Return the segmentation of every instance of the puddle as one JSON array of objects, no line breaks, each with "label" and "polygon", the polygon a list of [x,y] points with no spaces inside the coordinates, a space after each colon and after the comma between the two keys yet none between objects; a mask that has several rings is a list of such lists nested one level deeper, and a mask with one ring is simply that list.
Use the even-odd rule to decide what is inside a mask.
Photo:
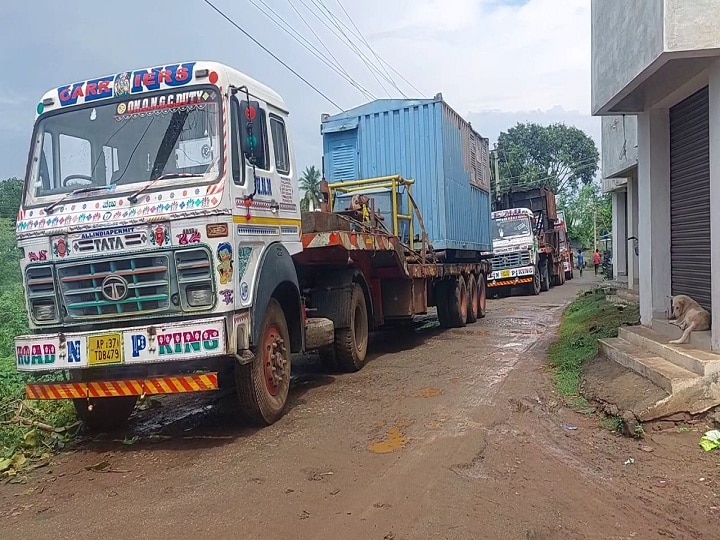
[{"label": "puddle", "polygon": [[372,453],[379,454],[385,454],[394,452],[405,448],[409,441],[409,440],[398,427],[393,427],[388,431],[384,440],[372,444],[368,446],[368,450]]}]

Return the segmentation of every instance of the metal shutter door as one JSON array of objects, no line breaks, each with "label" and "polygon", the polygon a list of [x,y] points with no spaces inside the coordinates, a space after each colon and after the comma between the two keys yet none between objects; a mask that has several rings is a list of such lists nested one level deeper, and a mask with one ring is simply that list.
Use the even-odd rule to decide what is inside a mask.
[{"label": "metal shutter door", "polygon": [[693,298],[709,311],[711,304],[710,187],[709,160],[709,103],[708,88],[706,87],[670,109],[670,197],[671,219],[671,278],[673,295],[684,294]]}]

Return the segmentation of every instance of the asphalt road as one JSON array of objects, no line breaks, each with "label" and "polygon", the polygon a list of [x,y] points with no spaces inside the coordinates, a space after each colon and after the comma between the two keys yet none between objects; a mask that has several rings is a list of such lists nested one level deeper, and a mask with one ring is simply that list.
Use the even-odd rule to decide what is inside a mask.
[{"label": "asphalt road", "polygon": [[[127,432],[113,437],[142,437],[131,446],[112,439],[84,443],[73,452],[60,455],[50,467],[33,472],[25,485],[0,486],[0,539],[162,538],[323,539],[451,539],[718,538],[718,463],[707,457],[688,459],[698,453],[698,433],[657,434],[641,442],[621,438],[600,427],[597,418],[566,410],[553,392],[545,351],[554,336],[564,306],[595,278],[587,275],[536,297],[515,297],[490,301],[488,317],[463,329],[440,331],[431,316],[412,335],[384,334],[373,336],[371,362],[358,374],[326,376],[311,361],[297,362],[290,409],[281,422],[260,431],[237,428],[210,397],[163,400],[161,407],[139,413]],[[99,462],[110,462],[109,473],[86,469]]]}]

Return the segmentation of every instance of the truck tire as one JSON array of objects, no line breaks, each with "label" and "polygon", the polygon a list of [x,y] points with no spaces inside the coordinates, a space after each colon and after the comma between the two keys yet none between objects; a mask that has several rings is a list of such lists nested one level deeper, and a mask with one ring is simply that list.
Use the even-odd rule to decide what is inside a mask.
[{"label": "truck tire", "polygon": [[487,294],[487,288],[485,275],[481,273],[477,277],[478,299],[478,318],[483,318],[486,316]]},{"label": "truck tire", "polygon": [[458,328],[466,326],[468,311],[468,299],[467,286],[465,280],[462,276],[458,277],[450,281],[449,286],[447,290],[449,323],[451,328]]},{"label": "truck tire", "polygon": [[335,351],[337,366],[345,372],[357,372],[365,365],[369,338],[369,324],[367,307],[365,297],[361,286],[356,283],[352,291],[350,311],[350,327],[335,330]]},{"label": "truck tire", "polygon": [[[108,432],[117,429],[126,423],[133,411],[137,401],[137,396],[125,396],[121,397],[100,398],[91,400],[89,404],[88,399],[73,399],[77,416],[86,426],[90,431],[97,432]],[[91,403],[92,408],[88,407]]]},{"label": "truck tire", "polygon": [[536,264],[532,283],[528,287],[530,294],[534,296],[539,295],[541,291],[541,274],[539,269]]},{"label": "truck tire", "polygon": [[452,281],[446,280],[442,280],[435,283],[434,290],[435,303],[437,311],[438,321],[441,328],[451,328],[449,313],[450,294],[449,294],[448,290]]},{"label": "truck tire", "polygon": [[467,288],[468,304],[466,322],[469,324],[475,323],[479,317],[479,292],[476,279],[473,274],[469,274],[467,281]]},{"label": "truck tire", "polygon": [[541,263],[541,271],[540,269],[541,277],[541,291],[545,292],[549,290],[551,286],[551,282],[549,268],[547,261]]},{"label": "truck tire", "polygon": [[266,310],[259,335],[260,339],[255,348],[255,360],[245,365],[235,364],[235,382],[242,415],[250,422],[256,425],[270,425],[282,417],[287,401],[290,385],[291,363],[289,332],[284,312],[276,298],[271,298]]}]

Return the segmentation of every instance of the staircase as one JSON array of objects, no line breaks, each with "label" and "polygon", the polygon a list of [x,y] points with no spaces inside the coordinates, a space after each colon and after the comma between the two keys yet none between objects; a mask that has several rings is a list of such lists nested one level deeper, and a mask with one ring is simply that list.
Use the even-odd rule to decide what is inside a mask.
[{"label": "staircase", "polygon": [[634,411],[640,421],[648,421],[682,412],[692,414],[698,414],[720,404],[720,355],[709,352],[709,337],[702,332],[694,333],[692,342],[685,345],[672,345],[667,342],[680,336],[680,330],[664,321],[655,321],[654,329],[638,326],[619,328],[619,337],[600,340],[600,349],[607,357],[625,367],[638,373],[669,394],[669,397],[642,411]]}]

